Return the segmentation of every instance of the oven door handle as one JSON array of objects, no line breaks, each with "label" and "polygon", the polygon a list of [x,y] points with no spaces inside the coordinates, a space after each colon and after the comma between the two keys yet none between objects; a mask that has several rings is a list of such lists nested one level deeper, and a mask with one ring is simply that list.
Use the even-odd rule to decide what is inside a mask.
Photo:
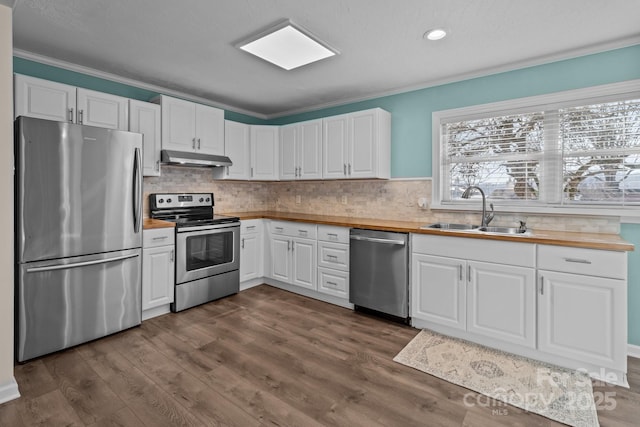
[{"label": "oven door handle", "polygon": [[236,227],[240,227],[240,222],[235,222],[233,223],[228,223],[216,225],[209,225],[189,227],[179,227],[176,229],[177,233],[185,233],[199,231],[203,231],[212,230],[210,231],[232,228]]},{"label": "oven door handle", "polygon": [[177,227],[175,231],[179,234],[182,233],[186,233],[206,231],[222,231],[227,229],[236,228],[240,228],[240,222],[234,223],[228,223],[216,225],[208,225],[188,227]]}]

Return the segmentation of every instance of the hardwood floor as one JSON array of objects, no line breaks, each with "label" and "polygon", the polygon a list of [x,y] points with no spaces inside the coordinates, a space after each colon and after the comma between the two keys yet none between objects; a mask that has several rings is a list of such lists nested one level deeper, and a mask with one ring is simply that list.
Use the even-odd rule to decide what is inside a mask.
[{"label": "hardwood floor", "polygon": [[[288,425],[293,426],[541,426],[560,425],[543,417],[477,397],[475,393],[394,362],[392,358],[417,334],[417,330],[263,285],[230,297],[176,314],[169,314],[146,321],[139,327],[15,367],[15,375],[23,398],[0,405],[0,426],[201,426],[205,425],[238,426]],[[630,390],[611,386],[595,386],[595,394],[608,392],[616,406],[614,410],[598,410],[601,426],[636,426],[640,415],[640,359],[629,359]]]}]

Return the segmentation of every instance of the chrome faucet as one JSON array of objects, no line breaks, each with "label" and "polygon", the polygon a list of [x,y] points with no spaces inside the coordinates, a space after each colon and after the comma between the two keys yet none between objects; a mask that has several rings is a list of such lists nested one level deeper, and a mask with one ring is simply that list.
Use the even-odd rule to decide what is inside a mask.
[{"label": "chrome faucet", "polygon": [[492,203],[490,204],[491,212],[487,215],[486,208],[486,197],[484,191],[480,187],[476,186],[470,186],[466,188],[461,197],[465,199],[469,198],[472,190],[478,190],[482,197],[482,218],[480,227],[487,227],[489,223],[493,220],[494,216],[494,208]]}]

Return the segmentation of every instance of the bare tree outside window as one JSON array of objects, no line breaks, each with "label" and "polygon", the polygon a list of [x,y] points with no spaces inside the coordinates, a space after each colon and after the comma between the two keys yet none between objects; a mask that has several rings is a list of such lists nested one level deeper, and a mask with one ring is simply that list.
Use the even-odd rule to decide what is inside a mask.
[{"label": "bare tree outside window", "polygon": [[442,123],[443,165],[449,173],[448,191],[449,200],[459,200],[465,188],[473,184],[481,187],[490,199],[521,203],[529,201],[570,204],[640,204],[640,99],[635,99],[520,114],[506,115]]}]

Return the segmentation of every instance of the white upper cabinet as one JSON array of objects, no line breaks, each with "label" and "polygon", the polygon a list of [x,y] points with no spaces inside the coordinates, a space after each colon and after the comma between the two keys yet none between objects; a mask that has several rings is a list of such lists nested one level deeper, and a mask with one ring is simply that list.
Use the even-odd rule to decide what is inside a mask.
[{"label": "white upper cabinet", "polygon": [[284,180],[305,179],[318,179],[322,178],[322,120],[314,120],[283,126],[280,128],[280,179]]},{"label": "white upper cabinet", "polygon": [[154,99],[154,102],[159,102],[162,107],[162,148],[171,150],[197,152],[205,154],[224,155],[224,111],[219,109],[162,95]]},{"label": "white upper cabinet", "polygon": [[278,180],[279,174],[279,161],[278,157],[279,149],[279,126],[252,125],[250,128],[250,144],[251,148],[250,153],[251,162],[250,171],[250,180]]},{"label": "white upper cabinet", "polygon": [[129,130],[128,115],[128,98],[117,96],[80,88],[77,88],[77,123],[87,125],[112,129],[125,130]]},{"label": "white upper cabinet", "polygon": [[231,179],[246,180],[250,179],[250,170],[251,166],[250,159],[250,136],[249,125],[232,121],[225,120],[225,155],[231,159],[233,165],[225,168],[224,179]]},{"label": "white upper cabinet", "polygon": [[379,108],[366,110],[323,119],[324,126],[323,139],[323,178],[327,179],[346,178],[379,178],[388,179],[390,175],[390,155],[391,121],[390,113]]},{"label": "white upper cabinet", "polygon": [[14,109],[15,117],[24,116],[57,121],[67,121],[75,124],[76,116],[76,87],[31,77],[20,75],[15,75],[14,84],[14,96],[15,102]]},{"label": "white upper cabinet", "polygon": [[161,129],[161,110],[159,105],[151,103],[131,99],[129,102],[129,131],[143,133],[143,176],[160,176]]},{"label": "white upper cabinet", "polygon": [[20,75],[15,75],[15,117],[23,116],[88,125],[112,129],[129,130],[128,115],[128,99],[123,97],[90,90],[31,77]]},{"label": "white upper cabinet", "polygon": [[349,122],[347,114],[323,119],[323,178],[328,179],[340,179],[347,178],[348,149],[349,129]]}]

